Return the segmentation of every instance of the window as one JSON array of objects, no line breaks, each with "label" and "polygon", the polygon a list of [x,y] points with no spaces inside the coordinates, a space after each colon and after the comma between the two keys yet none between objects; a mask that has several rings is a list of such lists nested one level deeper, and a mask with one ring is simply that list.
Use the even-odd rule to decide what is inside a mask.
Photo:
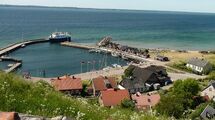
[{"label": "window", "polygon": [[209,88],[209,91],[212,91],[212,88]]}]

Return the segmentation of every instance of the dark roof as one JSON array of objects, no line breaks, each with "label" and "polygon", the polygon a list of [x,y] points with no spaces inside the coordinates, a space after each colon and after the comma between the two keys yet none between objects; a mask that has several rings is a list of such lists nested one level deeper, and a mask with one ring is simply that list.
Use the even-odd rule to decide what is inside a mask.
[{"label": "dark roof", "polygon": [[203,120],[210,120],[215,119],[215,109],[212,107],[208,105],[200,115]]},{"label": "dark roof", "polygon": [[[123,80],[122,80],[120,84],[124,87],[128,89],[129,88],[137,88],[144,87],[146,82],[150,84],[154,83],[158,83],[162,81],[162,80],[166,80],[164,79],[167,78],[167,74],[165,68],[161,66],[150,66],[145,68],[141,68],[133,65],[132,65],[127,68],[133,70],[132,73],[133,74],[131,78],[127,78]],[[161,77],[162,79],[160,79]]]},{"label": "dark roof", "polygon": [[201,67],[205,67],[208,63],[209,65],[209,62],[203,59],[193,58],[192,58],[186,63],[189,64],[190,64]]}]

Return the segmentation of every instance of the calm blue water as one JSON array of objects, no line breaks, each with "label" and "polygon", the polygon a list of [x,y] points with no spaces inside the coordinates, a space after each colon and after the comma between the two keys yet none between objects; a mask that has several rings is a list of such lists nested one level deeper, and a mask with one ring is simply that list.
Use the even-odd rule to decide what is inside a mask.
[{"label": "calm blue water", "polygon": [[10,54],[9,55],[16,58],[24,60],[22,66],[22,68],[17,72],[21,73],[25,72],[29,72],[34,76],[42,76],[43,78],[43,72],[44,70],[46,74],[45,77],[53,77],[62,76],[66,74],[72,74],[81,73],[81,62],[85,62],[82,66],[82,72],[88,72],[94,70],[98,70],[103,68],[106,66],[111,66],[111,65],[116,63],[117,64],[126,65],[126,61],[122,60],[123,59],[113,57],[110,55],[101,54],[97,53],[90,53],[86,50],[74,48],[60,46],[59,44],[41,43],[42,44],[37,44],[29,46],[26,47],[18,50]]},{"label": "calm blue water", "polygon": [[[139,11],[102,10],[84,9],[48,8],[10,7],[6,7],[0,6],[0,48],[14,42],[21,41],[23,32],[24,39],[31,39],[49,36],[50,33],[57,30],[71,32],[75,42],[93,44],[105,36],[112,36],[115,41],[120,43],[138,47],[153,48],[189,49],[192,50],[215,50],[215,14],[189,13],[167,12]],[[50,72],[48,76],[56,75],[56,73],[62,74],[67,73],[76,73],[80,72],[80,66],[79,62],[83,59],[86,60],[98,57],[95,55],[89,54],[82,50],[62,47],[56,45],[42,44],[31,47],[27,47],[11,54],[13,56],[22,58],[24,60],[24,64],[21,70],[28,70],[33,72],[33,74],[37,75],[41,69],[45,69]],[[102,59],[101,55],[98,59]],[[116,63],[116,60],[112,61]]]}]

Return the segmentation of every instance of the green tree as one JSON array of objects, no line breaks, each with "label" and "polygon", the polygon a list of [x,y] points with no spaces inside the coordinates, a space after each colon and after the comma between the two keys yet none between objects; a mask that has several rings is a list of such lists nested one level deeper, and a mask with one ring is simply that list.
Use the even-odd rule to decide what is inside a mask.
[{"label": "green tree", "polygon": [[127,77],[129,77],[133,75],[134,66],[129,66],[124,72],[124,76]]},{"label": "green tree", "polygon": [[158,113],[169,116],[174,116],[176,118],[180,118],[183,113],[184,109],[183,104],[183,99],[184,98],[173,95],[165,95],[167,96],[162,96],[160,102],[155,108],[156,109]]},{"label": "green tree", "polygon": [[126,99],[122,101],[121,104],[122,109],[123,108],[127,108],[134,109],[135,108],[135,104],[134,101]]},{"label": "green tree", "polygon": [[187,110],[191,108],[195,108],[196,107],[195,103],[193,99],[194,96],[198,95],[198,93],[200,89],[200,87],[197,81],[193,79],[188,79],[184,80],[179,80],[175,82],[170,92],[164,96],[161,96],[161,100],[159,104],[157,105],[156,110],[160,113],[166,115],[173,116],[177,118],[180,118],[182,115],[184,110]]}]

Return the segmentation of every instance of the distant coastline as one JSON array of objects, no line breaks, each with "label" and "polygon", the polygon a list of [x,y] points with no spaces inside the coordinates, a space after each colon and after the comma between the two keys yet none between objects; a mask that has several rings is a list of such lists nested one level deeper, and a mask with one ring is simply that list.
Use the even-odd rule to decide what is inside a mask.
[{"label": "distant coastline", "polygon": [[113,11],[123,11],[128,12],[126,11],[141,12],[145,12],[160,13],[167,13],[182,14],[215,14],[215,13],[211,12],[197,12],[181,11],[173,11],[157,10],[147,10],[131,9],[118,9],[102,8],[89,8],[75,7],[71,7],[55,6],[47,6],[43,5],[45,6],[35,5],[14,5],[4,4],[0,4],[0,7],[24,7],[29,8],[29,7],[33,8],[31,7],[38,8],[52,8],[67,9],[78,9],[93,10],[101,10],[101,11],[103,10],[108,11],[106,10]]}]

